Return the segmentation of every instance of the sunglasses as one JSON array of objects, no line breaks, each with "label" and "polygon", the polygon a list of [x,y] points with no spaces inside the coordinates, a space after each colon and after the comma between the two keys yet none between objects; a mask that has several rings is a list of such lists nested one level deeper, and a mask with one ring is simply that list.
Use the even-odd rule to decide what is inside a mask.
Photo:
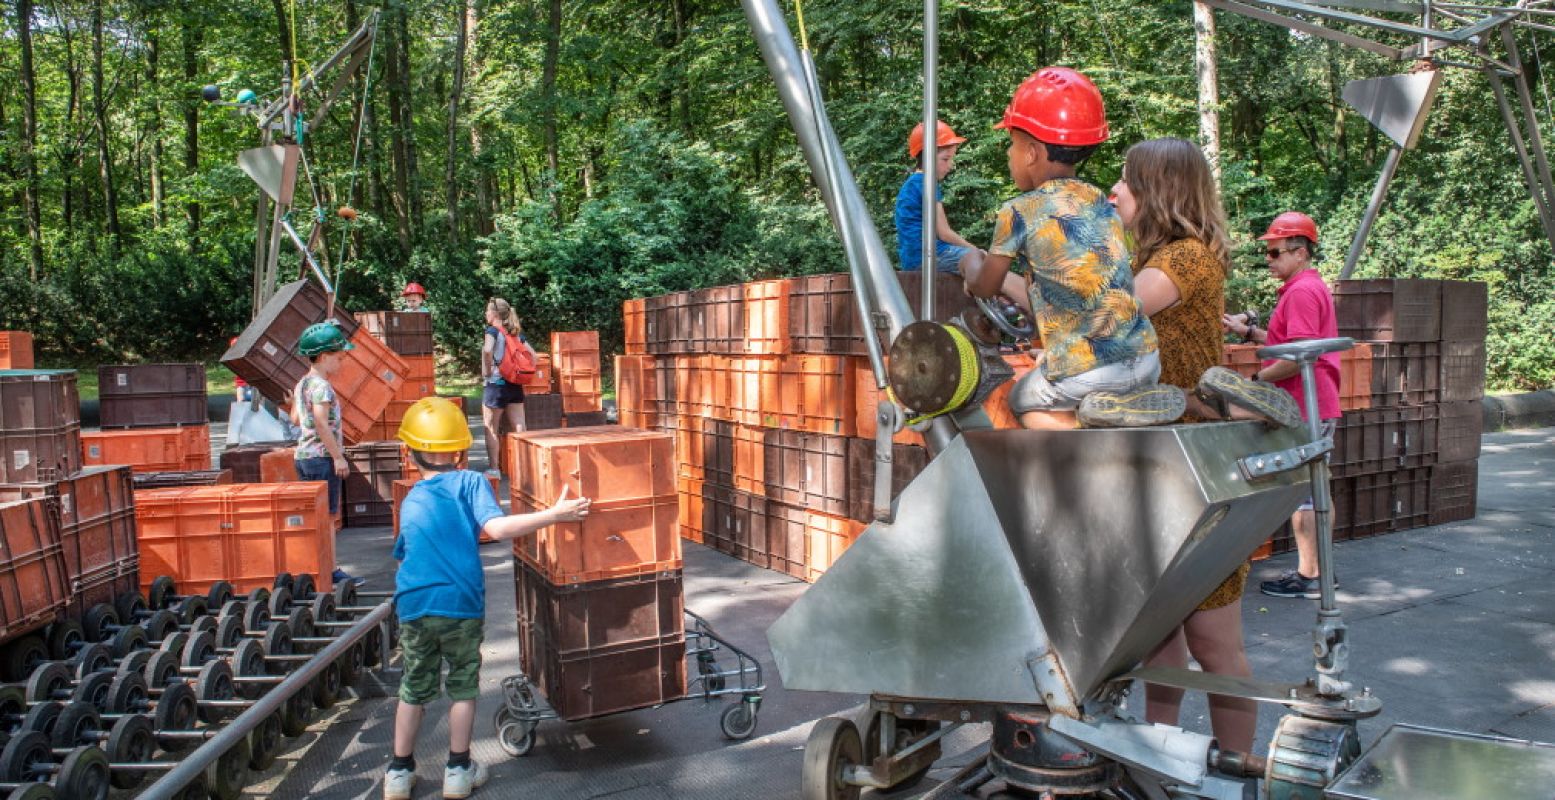
[{"label": "sunglasses", "polygon": [[1272,248],[1265,251],[1266,258],[1271,260],[1279,258],[1283,254],[1303,249],[1302,245],[1296,245],[1283,248]]}]

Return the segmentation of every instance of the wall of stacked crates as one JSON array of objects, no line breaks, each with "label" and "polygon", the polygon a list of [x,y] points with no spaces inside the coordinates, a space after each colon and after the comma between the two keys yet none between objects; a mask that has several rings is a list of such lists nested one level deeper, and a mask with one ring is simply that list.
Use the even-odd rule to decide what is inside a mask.
[{"label": "wall of stacked crates", "polygon": [[[0,532],[0,734],[8,742],[1,767],[11,783],[48,783],[60,797],[102,797],[112,788],[130,789],[169,770],[179,759],[341,634],[361,611],[351,587],[330,587],[334,530],[322,483],[233,484],[231,469],[212,470],[203,367],[186,364],[100,366],[102,431],[82,431],[75,371],[33,369],[29,335],[0,332]],[[225,752],[198,782],[214,798],[239,797],[252,771],[269,768],[288,738],[309,726],[313,707],[328,707],[379,660],[380,639],[359,639],[259,729]]]},{"label": "wall of stacked crates", "polygon": [[[867,358],[865,335],[878,335],[861,329],[849,275],[829,274],[711,288],[625,302],[625,355],[616,358],[617,403],[621,425],[673,433],[680,536],[768,568],[812,582],[857,538],[874,515],[875,432],[879,394]],[[895,436],[893,480],[898,491],[927,465],[927,453],[918,434],[905,430]],[[970,307],[957,276],[935,276],[935,318],[947,319]],[[984,404],[1001,427],[1015,427],[1003,401],[1007,388]],[[921,305],[920,275],[902,273],[902,286],[915,310]],[[1007,357],[1020,373],[1031,368],[1030,355],[1012,352]]]}]

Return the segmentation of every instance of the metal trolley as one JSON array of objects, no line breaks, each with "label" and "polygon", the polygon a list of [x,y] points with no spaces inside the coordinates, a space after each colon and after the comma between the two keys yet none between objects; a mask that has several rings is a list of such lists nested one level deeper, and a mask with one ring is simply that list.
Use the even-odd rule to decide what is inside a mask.
[{"label": "metal trolley", "polygon": [[[686,657],[694,668],[690,673],[685,699],[699,697],[706,702],[725,695],[737,698],[720,712],[719,725],[723,735],[732,740],[746,740],[754,734],[765,685],[761,665],[756,658],[716,633],[706,619],[686,608]],[[521,673],[503,679],[504,704],[495,712],[494,723],[500,746],[511,757],[520,757],[529,753],[535,744],[535,731],[541,721],[561,719],[556,711],[540,693],[528,676]],[[735,662],[729,669],[722,669],[717,654],[722,649],[733,655]]]}]

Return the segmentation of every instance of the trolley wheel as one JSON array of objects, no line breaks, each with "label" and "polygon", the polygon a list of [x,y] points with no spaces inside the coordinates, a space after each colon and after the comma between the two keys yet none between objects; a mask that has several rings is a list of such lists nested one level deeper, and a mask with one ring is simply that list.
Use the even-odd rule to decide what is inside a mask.
[{"label": "trolley wheel", "polygon": [[37,732],[26,732],[13,737],[0,754],[0,780],[9,783],[24,783],[31,782],[36,778],[32,765],[53,763],[53,755],[48,735]]},{"label": "trolley wheel", "polygon": [[115,598],[114,605],[121,619],[126,620],[134,620],[140,614],[149,610],[147,602],[138,591],[129,591],[118,594]]},{"label": "trolley wheel", "polygon": [[101,717],[96,708],[89,703],[77,701],[66,705],[53,725],[53,730],[50,735],[53,746],[57,748],[66,749],[93,743],[83,738],[90,732],[103,730]]},{"label": "trolley wheel", "polygon": [[294,578],[290,572],[282,572],[273,580],[273,588],[278,589],[285,588],[289,591],[294,587]]},{"label": "trolley wheel", "polygon": [[250,591],[245,600],[245,606],[254,606],[256,605],[268,607],[270,596],[270,590],[263,587],[259,587]]},{"label": "trolley wheel", "polygon": [[826,717],[816,723],[805,745],[801,780],[802,800],[858,800],[861,794],[861,786],[847,784],[842,778],[846,767],[862,764],[863,751],[859,731],[851,720],[837,717]]},{"label": "trolley wheel", "polygon": [[355,606],[357,602],[357,590],[353,581],[344,581],[334,585],[332,593],[337,607],[342,607]]},{"label": "trolley wheel", "polygon": [[197,775],[179,792],[174,796],[176,800],[208,800],[211,796],[204,775]]},{"label": "trolley wheel", "polygon": [[294,576],[291,588],[294,597],[305,600],[317,593],[317,588],[313,575],[308,573],[301,573]]},{"label": "trolley wheel", "polygon": [[228,581],[216,581],[208,591],[206,598],[209,609],[220,609],[235,596],[234,587]]},{"label": "trolley wheel", "polygon": [[302,691],[299,691],[285,701],[282,719],[284,734],[289,737],[299,736],[306,731],[312,720],[312,715],[314,704],[310,695]]},{"label": "trolley wheel", "polygon": [[368,668],[375,668],[381,665],[382,657],[382,632],[380,627],[374,626],[367,631],[363,638],[363,665]]},{"label": "trolley wheel", "polygon": [[81,624],[73,620],[66,619],[55,622],[50,628],[48,634],[48,649],[50,657],[55,660],[65,660],[71,657],[85,642],[84,630]]},{"label": "trolley wheel", "polygon": [[205,596],[193,595],[185,598],[179,605],[177,613],[184,625],[193,625],[198,618],[207,614],[209,607]]},{"label": "trolley wheel", "polygon": [[159,609],[146,619],[142,627],[149,640],[163,641],[178,629],[178,618],[173,612],[167,609]]},{"label": "trolley wheel", "polygon": [[[158,700],[153,719],[154,728],[158,730],[183,731],[194,729],[199,709],[194,689],[186,683],[177,683],[168,686]],[[196,745],[194,740],[178,738],[169,738],[159,741],[162,749],[171,752],[186,750]]]},{"label": "trolley wheel", "polygon": [[138,672],[121,672],[116,675],[110,686],[108,701],[110,713],[135,713],[145,708],[148,700],[148,688],[142,675]]},{"label": "trolley wheel", "polygon": [[353,687],[359,683],[362,676],[364,661],[363,642],[357,641],[336,661],[339,668],[339,679],[342,686]]},{"label": "trolley wheel", "polygon": [[284,586],[276,586],[272,592],[269,601],[269,610],[272,618],[278,618],[284,616],[293,604],[293,596],[291,590]]},{"label": "trolley wheel", "polygon": [[[148,650],[139,650],[131,654],[119,663],[116,671],[120,676],[132,673],[141,674],[155,652]],[[105,657],[102,668],[112,668],[112,663]],[[85,674],[89,673],[95,670],[90,670]]]},{"label": "trolley wheel", "polygon": [[90,744],[77,747],[65,756],[56,779],[56,791],[65,797],[86,800],[105,800],[111,787],[111,774],[108,757],[101,748]]},{"label": "trolley wheel", "polygon": [[25,681],[38,665],[47,660],[48,656],[46,644],[40,636],[32,635],[14,641],[3,648],[3,661],[0,661],[0,677],[9,682],[18,682]]},{"label": "trolley wheel", "polygon": [[239,800],[249,781],[249,765],[251,754],[248,738],[244,737],[238,740],[206,770],[206,778],[208,783],[210,796],[216,800]]},{"label": "trolley wheel", "polygon": [[496,713],[496,724],[499,744],[502,750],[511,757],[516,758],[525,756],[532,750],[535,742],[536,723],[520,721],[504,706]]},{"label": "trolley wheel", "polygon": [[110,650],[114,657],[122,659],[134,651],[148,646],[148,642],[145,632],[140,626],[132,624],[119,628],[114,635],[109,645]]},{"label": "trolley wheel", "polygon": [[[25,694],[20,687],[12,686],[8,687],[0,687],[0,718],[11,718],[24,715],[28,712]],[[9,732],[13,732],[17,729],[11,724],[6,724],[3,729]]]},{"label": "trolley wheel", "polygon": [[265,718],[249,735],[250,756],[249,767],[255,771],[263,771],[273,764],[280,752],[284,738],[283,730],[282,711],[278,710]]},{"label": "trolley wheel", "polygon": [[215,629],[216,643],[218,647],[228,649],[235,648],[243,637],[244,628],[242,619],[235,615],[221,616]]},{"label": "trolley wheel", "polygon": [[336,620],[336,602],[333,595],[325,593],[315,593],[310,603],[310,610],[316,622],[329,622]]},{"label": "trolley wheel", "polygon": [[[100,643],[94,643],[86,646],[77,653],[76,657],[67,663],[74,666],[76,678],[79,680],[94,672],[114,668],[112,652],[108,647]],[[121,665],[135,660],[137,654],[149,652],[144,650],[139,650],[126,656]]]},{"label": "trolley wheel", "polygon": [[[142,715],[132,714],[120,718],[110,730],[106,748],[111,762],[124,763],[149,763],[157,748],[153,727],[149,719]],[[113,772],[110,781],[114,787],[121,789],[134,789],[147,777],[147,773],[137,770],[121,770]]]},{"label": "trolley wheel", "polygon": [[341,686],[341,675],[339,661],[328,663],[312,683],[312,694],[315,704],[321,709],[327,709],[333,706],[338,700]]},{"label": "trolley wheel", "polygon": [[50,662],[40,666],[33,671],[26,684],[26,697],[29,702],[42,702],[55,699],[53,694],[70,689],[72,683],[70,670],[63,664],[58,662]]},{"label": "trolley wheel", "polygon": [[258,633],[265,630],[271,618],[268,606],[264,603],[257,603],[251,602],[246,605],[241,618],[244,629],[250,633]]},{"label": "trolley wheel", "polygon": [[34,705],[27,713],[22,723],[20,732],[35,732],[47,735],[52,735],[55,723],[63,711],[64,705],[58,702],[51,701]]},{"label": "trolley wheel", "polygon": [[152,654],[145,664],[142,674],[149,688],[156,689],[167,687],[179,673],[177,657],[171,653],[159,651]]},{"label": "trolley wheel", "polygon": [[154,610],[166,609],[171,603],[171,599],[175,593],[175,587],[172,579],[168,576],[163,575],[154,579],[148,590],[147,601],[149,607]]},{"label": "trolley wheel", "polygon": [[725,708],[721,713],[719,721],[720,729],[726,737],[732,740],[744,740],[749,738],[753,735],[757,722],[757,713],[754,708],[754,704],[742,699]]}]

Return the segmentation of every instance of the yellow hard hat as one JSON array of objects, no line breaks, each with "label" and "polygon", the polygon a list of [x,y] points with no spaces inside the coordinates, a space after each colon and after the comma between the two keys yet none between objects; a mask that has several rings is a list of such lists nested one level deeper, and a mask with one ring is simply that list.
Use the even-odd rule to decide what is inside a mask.
[{"label": "yellow hard hat", "polygon": [[439,397],[425,397],[413,403],[402,418],[397,438],[413,450],[424,452],[459,452],[469,449],[473,440],[463,413],[452,401]]}]

